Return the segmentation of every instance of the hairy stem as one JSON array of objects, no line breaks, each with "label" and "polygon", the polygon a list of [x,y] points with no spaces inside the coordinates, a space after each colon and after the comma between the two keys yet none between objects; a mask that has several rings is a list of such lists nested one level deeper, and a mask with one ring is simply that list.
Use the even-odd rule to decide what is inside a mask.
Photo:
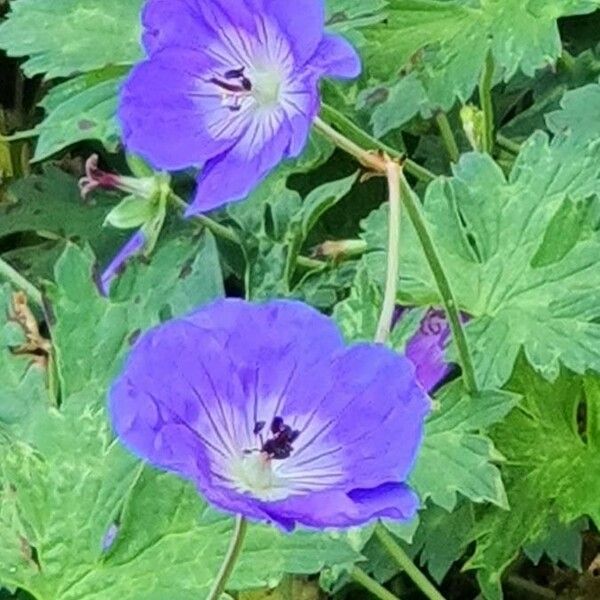
[{"label": "hairy stem", "polygon": [[350,576],[355,582],[359,584],[367,590],[374,596],[383,600],[398,600],[398,598],[390,592],[364,571],[358,567],[354,566],[350,572]]},{"label": "hairy stem", "polygon": [[391,534],[387,531],[383,525],[379,524],[375,531],[375,535],[390,555],[408,576],[429,600],[445,600],[443,596],[423,574],[406,553],[394,539]]},{"label": "hairy stem", "polygon": [[441,134],[443,142],[450,159],[453,163],[457,163],[460,157],[460,152],[454,135],[448,119],[445,113],[441,112],[436,115],[435,119]]},{"label": "hairy stem", "polygon": [[460,317],[458,306],[448,278],[443,267],[439,254],[432,237],[419,200],[415,195],[401,172],[400,177],[401,197],[405,208],[420,241],[440,294],[449,322],[454,340],[456,344],[466,389],[471,393],[476,393],[478,389],[474,366],[463,326]]},{"label": "hairy stem", "polygon": [[43,309],[44,307],[42,295],[40,291],[9,264],[7,262],[0,258],[0,277],[6,280],[12,284],[18,289],[22,291],[38,306]]},{"label": "hairy stem", "polygon": [[377,343],[385,343],[391,331],[396,300],[397,285],[399,274],[399,268],[401,211],[400,184],[401,166],[391,159],[386,161],[386,174],[389,192],[389,217],[387,259],[387,271],[383,302],[375,338]]},{"label": "hairy stem", "polygon": [[479,89],[480,102],[484,117],[484,121],[483,150],[488,153],[492,154],[494,143],[494,112],[492,98],[492,88],[494,72],[494,59],[490,50],[487,55],[483,71],[480,78]]},{"label": "hairy stem", "polygon": [[[457,303],[423,213],[421,203],[410,187],[401,169],[399,173],[400,185],[400,197],[420,241],[440,294],[450,325],[454,340],[456,344],[466,389],[471,393],[476,393],[478,389],[473,363],[463,327],[461,322]],[[359,146],[319,120],[317,126],[321,132],[342,149],[352,155],[362,164],[369,164],[371,168],[380,174],[387,175],[387,160],[380,156],[375,162],[372,155]]]},{"label": "hairy stem", "polygon": [[373,137],[364,131],[339,111],[324,103],[321,111],[322,119],[318,119],[317,128],[319,128],[319,124],[326,121],[327,124],[335,126],[342,135],[351,139],[362,148],[367,148],[381,151],[393,158],[404,160],[404,167],[405,171],[419,180],[426,183],[434,180],[436,176],[431,172],[410,159],[405,157],[403,153]]},{"label": "hairy stem", "polygon": [[228,581],[232,573],[241,551],[247,530],[248,523],[242,515],[237,515],[236,518],[234,531],[225,557],[220,570],[210,592],[207,597],[207,600],[219,600],[225,590]]}]

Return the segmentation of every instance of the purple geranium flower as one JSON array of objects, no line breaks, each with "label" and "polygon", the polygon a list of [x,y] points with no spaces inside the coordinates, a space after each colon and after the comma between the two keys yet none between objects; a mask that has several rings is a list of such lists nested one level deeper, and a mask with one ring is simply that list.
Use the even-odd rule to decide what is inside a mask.
[{"label": "purple geranium flower", "polygon": [[321,77],[354,78],[360,73],[360,61],[354,49],[341,37],[324,33],[324,0],[148,0],[143,17],[144,43],[150,58],[136,67],[123,87],[119,113],[127,149],[143,156],[158,169],[174,170],[204,164],[198,183],[196,197],[188,211],[195,214],[244,198],[283,158],[299,156],[305,145],[310,128],[319,108],[318,82]]},{"label": "purple geranium flower", "polygon": [[411,362],[382,345],[364,344],[346,347],[334,322],[306,305],[291,301],[272,301],[261,305],[230,299],[214,303],[185,318],[173,320],[143,335],[134,347],[126,365],[110,392],[110,410],[115,431],[126,446],[150,463],[191,480],[206,499],[219,508],[257,520],[272,521],[289,530],[298,524],[310,527],[347,527],[381,517],[399,520],[411,519],[419,502],[405,482],[415,460],[422,436],[424,419],[429,408],[428,397],[416,380]]},{"label": "purple geranium flower", "polygon": [[[419,328],[408,341],[405,348],[405,356],[415,365],[417,379],[424,389],[431,392],[445,379],[452,370],[452,365],[446,362],[445,354],[451,338],[451,330],[444,310],[431,307],[421,320]],[[395,316],[395,324],[399,323],[402,319],[407,318],[412,309],[404,307],[398,307]],[[466,314],[461,314],[461,319],[464,323],[470,319]]]}]

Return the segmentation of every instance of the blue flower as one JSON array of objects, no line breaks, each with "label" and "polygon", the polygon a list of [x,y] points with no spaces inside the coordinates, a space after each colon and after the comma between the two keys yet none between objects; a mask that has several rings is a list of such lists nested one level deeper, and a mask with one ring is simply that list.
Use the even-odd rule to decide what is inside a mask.
[{"label": "blue flower", "polygon": [[298,524],[315,528],[356,526],[380,517],[406,521],[414,516],[419,501],[406,482],[422,441],[424,420],[431,403],[416,378],[410,361],[379,344],[359,344],[347,347],[333,321],[300,302],[274,301],[259,305],[231,299],[218,301],[182,319],[172,320],[143,335],[136,343],[124,369],[110,391],[110,411],[115,432],[129,449],[156,467],[171,471],[193,482],[201,494],[216,507],[260,521],[271,521],[288,530]]},{"label": "blue flower", "polygon": [[341,37],[324,33],[324,0],[149,0],[143,13],[144,39],[149,58],[134,68],[122,91],[119,112],[125,143],[129,151],[144,156],[156,169],[175,170],[204,164],[198,180],[196,195],[188,214],[197,214],[243,198],[283,159],[300,155],[306,143],[312,123],[319,110],[318,82],[321,77],[354,78],[360,73],[360,60],[352,46]]}]

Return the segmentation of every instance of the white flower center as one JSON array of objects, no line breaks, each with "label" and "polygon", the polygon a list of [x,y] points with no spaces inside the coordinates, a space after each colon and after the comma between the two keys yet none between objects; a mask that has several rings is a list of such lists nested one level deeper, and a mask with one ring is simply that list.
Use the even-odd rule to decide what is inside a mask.
[{"label": "white flower center", "polygon": [[252,85],[252,94],[261,108],[270,108],[280,103],[280,98],[283,81],[283,76],[280,70],[276,67],[269,67],[271,68],[258,69],[251,73],[250,78]]},{"label": "white flower center", "polygon": [[254,452],[234,459],[231,464],[231,475],[239,492],[248,493],[261,500],[272,501],[282,500],[290,495],[292,491],[287,481],[277,475],[273,462],[265,452]]}]

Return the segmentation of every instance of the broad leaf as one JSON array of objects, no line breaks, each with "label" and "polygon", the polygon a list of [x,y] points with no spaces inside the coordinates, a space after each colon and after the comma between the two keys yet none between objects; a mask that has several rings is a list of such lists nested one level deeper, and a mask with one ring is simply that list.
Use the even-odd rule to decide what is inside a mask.
[{"label": "broad leaf", "polygon": [[141,30],[140,11],[144,0],[105,0],[101,4],[94,0],[20,0],[11,4],[11,12],[7,21],[0,26],[0,46],[11,56],[20,57],[29,56],[22,67],[28,76],[44,73],[47,78],[64,77],[101,68],[107,65],[127,65],[135,63],[143,55],[140,44]]},{"label": "broad leaf", "polygon": [[434,503],[448,511],[454,510],[457,504],[457,494],[461,494],[474,502],[490,502],[504,509],[508,507],[498,464],[503,460],[503,454],[496,450],[490,438],[480,431],[502,419],[517,404],[518,396],[504,392],[483,392],[476,396],[468,396],[462,388],[462,384],[459,379],[445,387],[436,397],[434,410],[426,423],[425,438],[410,480],[412,485],[418,492],[423,503],[430,498]]},{"label": "broad leaf", "polygon": [[33,160],[40,161],[79,141],[88,140],[99,140],[108,151],[116,151],[119,143],[120,127],[116,118],[116,109],[118,92],[123,82],[123,68],[109,68],[85,74],[54,87],[39,105],[47,112],[47,117],[35,130],[39,136]]},{"label": "broad leaf", "polygon": [[63,393],[69,402],[77,394],[85,394],[96,388],[106,389],[110,381],[116,374],[125,353],[141,332],[167,318],[183,314],[223,295],[222,278],[214,238],[208,233],[189,232],[185,237],[172,237],[159,246],[149,263],[133,262],[114,288],[111,300],[100,295],[96,285],[94,259],[90,251],[83,252],[73,244],[68,247],[56,266],[56,285],[51,288],[51,296],[56,322],[52,330]]},{"label": "broad leaf", "polygon": [[[600,145],[594,142],[599,132],[600,86],[592,85],[566,94],[561,111],[550,115],[549,122],[556,136],[551,143],[545,134],[537,133],[525,144],[508,179],[488,155],[465,154],[451,179],[440,178],[428,187],[425,199],[425,213],[444,266],[450,278],[461,309],[473,317],[466,328],[480,386],[491,389],[502,386],[510,376],[517,356],[522,346],[530,363],[548,379],[558,376],[560,363],[579,373],[591,367],[600,371],[600,325],[595,321],[600,315],[600,242],[592,231],[584,236],[576,218],[571,231],[559,225],[566,202],[575,206],[600,194]],[[440,295],[411,226],[405,218],[403,232],[401,295],[416,305],[441,304]],[[365,222],[365,237],[373,250],[385,248],[387,214],[384,207]],[[385,270],[384,252],[369,252],[364,259],[375,278],[382,282]]]},{"label": "broad leaf", "polygon": [[[562,49],[556,20],[563,16],[589,13],[600,6],[599,0],[513,0],[473,2],[469,0],[390,0],[384,21],[365,31],[369,41],[366,64],[379,80],[388,80],[387,84],[366,92],[364,98],[368,106],[375,107],[372,117],[376,135],[380,136],[404,123],[419,112],[428,118],[437,110],[449,110],[457,99],[464,102],[471,96],[477,84],[487,56],[491,52],[499,75],[507,81],[520,69],[528,76],[560,55]],[[402,71],[403,75],[399,80],[396,74]]]},{"label": "broad leaf", "polygon": [[[596,378],[587,379],[584,387],[580,378],[564,374],[553,384],[547,382],[527,368],[521,368],[510,387],[524,396],[521,406],[494,430],[493,439],[507,460],[504,472],[511,512],[489,508],[479,522],[476,531],[477,549],[468,566],[479,570],[478,577],[488,599],[501,598],[500,581],[502,572],[517,556],[522,546],[546,539],[557,523],[571,523],[583,516],[589,516],[598,525],[600,521],[600,483],[596,474],[600,471],[600,423],[597,417],[600,412],[600,386]],[[578,423],[578,415],[587,414],[583,423]],[[577,410],[583,401],[585,408],[583,413]]]}]

